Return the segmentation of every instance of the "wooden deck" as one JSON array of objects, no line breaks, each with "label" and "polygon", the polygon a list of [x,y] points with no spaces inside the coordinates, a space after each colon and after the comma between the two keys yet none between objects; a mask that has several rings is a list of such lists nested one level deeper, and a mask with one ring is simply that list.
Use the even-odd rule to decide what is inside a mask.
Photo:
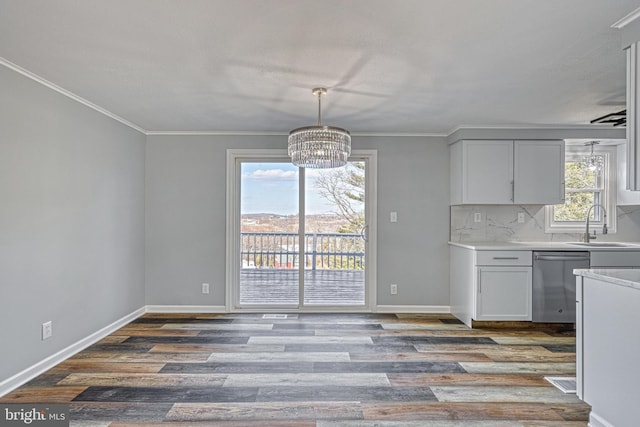
[{"label": "wooden deck", "polygon": [[[305,272],[305,305],[327,305],[334,306],[365,305],[365,289],[364,270],[310,270]],[[297,270],[275,269],[242,269],[240,275],[240,305],[297,305],[299,296],[298,291],[298,282],[299,274]]]}]

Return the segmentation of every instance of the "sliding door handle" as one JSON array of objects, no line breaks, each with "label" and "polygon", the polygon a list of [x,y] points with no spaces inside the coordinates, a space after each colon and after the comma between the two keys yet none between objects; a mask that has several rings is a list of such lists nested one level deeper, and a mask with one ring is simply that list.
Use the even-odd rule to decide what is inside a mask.
[{"label": "sliding door handle", "polygon": [[369,227],[370,226],[367,225],[363,226],[360,232],[360,234],[362,238],[364,241],[368,241],[368,231]]}]

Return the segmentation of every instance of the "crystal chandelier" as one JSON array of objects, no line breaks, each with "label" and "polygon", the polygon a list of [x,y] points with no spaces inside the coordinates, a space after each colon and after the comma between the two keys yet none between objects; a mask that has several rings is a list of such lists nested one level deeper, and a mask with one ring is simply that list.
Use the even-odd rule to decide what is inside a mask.
[{"label": "crystal chandelier", "polygon": [[318,125],[298,128],[291,131],[288,138],[288,153],[291,158],[293,164],[299,167],[312,168],[333,168],[343,166],[347,163],[348,158],[351,153],[351,138],[350,133],[346,130],[341,128],[321,125],[321,97],[327,93],[326,88],[316,88],[311,92],[318,97]]},{"label": "crystal chandelier", "polygon": [[591,146],[591,150],[589,155],[583,157],[583,166],[586,171],[598,173],[602,170],[604,161],[602,155],[598,155],[594,154],[594,146],[599,144],[599,142],[595,141],[585,143],[585,146]]}]

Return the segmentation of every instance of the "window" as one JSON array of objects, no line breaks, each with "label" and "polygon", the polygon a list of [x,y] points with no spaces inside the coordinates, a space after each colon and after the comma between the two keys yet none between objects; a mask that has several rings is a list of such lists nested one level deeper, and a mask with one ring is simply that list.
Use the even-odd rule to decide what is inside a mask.
[{"label": "window", "polygon": [[602,160],[602,167],[599,171],[588,168],[583,159],[590,154],[590,148],[579,146],[567,146],[565,160],[565,203],[560,205],[551,205],[546,207],[545,218],[545,232],[550,233],[584,233],[586,216],[590,208],[596,205],[590,212],[590,232],[601,233],[606,220],[607,227],[611,233],[616,232],[615,167],[615,146],[596,147],[593,152]]}]

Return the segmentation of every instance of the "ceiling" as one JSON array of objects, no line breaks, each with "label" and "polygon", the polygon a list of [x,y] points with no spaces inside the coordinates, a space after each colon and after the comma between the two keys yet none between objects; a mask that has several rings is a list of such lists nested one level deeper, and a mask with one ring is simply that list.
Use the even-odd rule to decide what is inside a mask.
[{"label": "ceiling", "polygon": [[229,132],[287,132],[293,128],[317,123],[317,102],[311,92],[312,87],[327,86],[329,93],[323,100],[323,123],[365,133],[448,134],[460,126],[553,126],[586,124],[598,116],[625,109],[625,55],[621,49],[620,34],[611,25],[638,7],[637,0],[139,0],[0,0],[0,57],[148,131]]}]

